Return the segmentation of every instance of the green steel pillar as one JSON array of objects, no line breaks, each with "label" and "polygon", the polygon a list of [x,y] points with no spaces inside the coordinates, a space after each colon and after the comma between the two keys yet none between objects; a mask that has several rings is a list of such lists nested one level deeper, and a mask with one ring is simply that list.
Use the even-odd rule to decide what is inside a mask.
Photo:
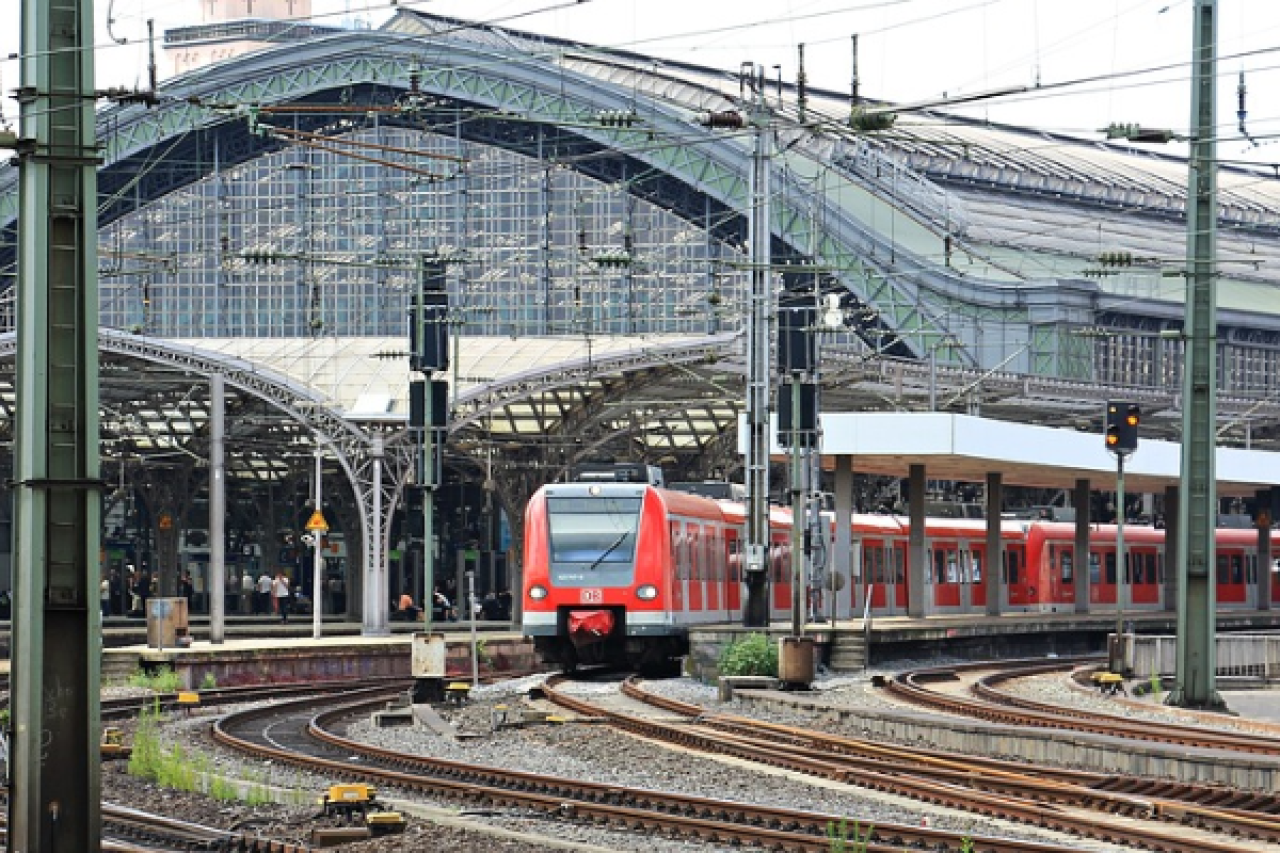
[{"label": "green steel pillar", "polygon": [[92,0],[26,0],[22,8],[19,170],[19,245],[18,249],[14,586],[8,850],[24,853],[56,853],[97,850],[100,845],[99,671],[101,654],[99,601],[100,481],[98,399],[97,183],[95,138]]},{"label": "green steel pillar", "polygon": [[1216,146],[1215,142],[1216,0],[1195,0],[1192,72],[1191,142],[1187,212],[1187,240],[1186,353],[1183,389],[1183,435],[1181,465],[1182,492],[1178,516],[1178,605],[1177,684],[1165,701],[1173,706],[1212,709],[1226,707],[1216,690],[1216,643],[1215,537],[1217,506],[1215,461],[1216,381]]}]

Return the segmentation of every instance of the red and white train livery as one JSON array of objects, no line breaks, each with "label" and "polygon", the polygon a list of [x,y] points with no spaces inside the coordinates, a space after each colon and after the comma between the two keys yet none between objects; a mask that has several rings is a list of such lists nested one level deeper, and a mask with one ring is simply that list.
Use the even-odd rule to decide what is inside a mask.
[{"label": "red and white train livery", "polygon": [[[638,483],[578,482],[547,485],[528,504],[524,528],[523,629],[544,659],[569,668],[587,663],[619,663],[636,667],[659,666],[686,653],[689,625],[740,622],[745,594],[741,574],[746,520],[744,505]],[[1001,521],[1000,611],[1061,611],[1076,608],[1077,568],[1074,564],[1075,525],[1067,522]],[[849,565],[832,567],[846,581],[810,600],[820,611],[846,618],[860,614],[868,601],[873,614],[905,614],[910,604],[906,577],[910,530],[908,520],[898,515],[854,515]],[[982,613],[986,610],[988,562],[986,520],[931,518],[925,521],[924,613]],[[1260,583],[1256,530],[1222,529],[1217,532],[1217,598],[1220,608],[1252,608],[1267,590],[1280,603],[1280,583]],[[1159,609],[1167,606],[1163,529],[1129,524],[1126,528],[1125,599],[1128,609]],[[769,600],[771,620],[790,619],[790,511],[775,506],[771,510]],[[1090,534],[1088,591],[1091,606],[1115,607],[1118,569],[1115,526],[1095,524]]]}]

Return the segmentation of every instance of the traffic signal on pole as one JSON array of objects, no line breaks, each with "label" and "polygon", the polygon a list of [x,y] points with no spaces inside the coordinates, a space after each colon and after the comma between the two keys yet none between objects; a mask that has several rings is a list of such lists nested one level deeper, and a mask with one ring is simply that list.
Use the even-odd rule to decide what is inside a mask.
[{"label": "traffic signal on pole", "polygon": [[1118,402],[1107,402],[1105,425],[1105,443],[1108,450],[1119,455],[1126,455],[1136,451],[1138,443],[1138,432],[1141,416],[1140,406],[1136,403]]}]

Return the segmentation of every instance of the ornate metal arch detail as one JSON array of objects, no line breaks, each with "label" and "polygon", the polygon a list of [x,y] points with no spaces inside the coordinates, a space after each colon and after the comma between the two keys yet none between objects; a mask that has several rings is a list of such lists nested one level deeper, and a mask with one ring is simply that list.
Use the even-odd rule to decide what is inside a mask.
[{"label": "ornate metal arch detail", "polygon": [[[380,452],[375,452],[373,446],[381,437],[369,434],[328,407],[316,391],[268,368],[234,357],[154,338],[139,336],[105,328],[99,330],[99,352],[137,359],[178,371],[205,377],[221,373],[227,386],[262,400],[311,432],[327,445],[347,477],[357,498],[364,543],[364,567],[367,574],[381,568],[372,564],[378,552],[369,547],[375,525],[383,521],[375,511],[374,481],[381,479],[373,469],[385,463]],[[0,361],[16,358],[16,333],[0,334]],[[385,529],[377,533],[385,543]]]}]

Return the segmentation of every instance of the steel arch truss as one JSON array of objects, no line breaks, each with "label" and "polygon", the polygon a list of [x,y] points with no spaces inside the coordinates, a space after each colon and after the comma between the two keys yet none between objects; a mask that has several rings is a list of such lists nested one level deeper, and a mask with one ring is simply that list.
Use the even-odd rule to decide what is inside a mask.
[{"label": "steel arch truss", "polygon": [[[645,102],[642,123],[632,127],[601,126],[595,116],[634,108],[637,89],[573,70],[552,57],[425,31],[420,34],[369,32],[346,34],[254,53],[177,81],[163,90],[159,107],[121,106],[102,113],[103,186],[125,188],[145,164],[146,193],[166,192],[224,165],[266,152],[279,143],[255,137],[248,130],[264,107],[306,102],[313,106],[326,99],[337,108],[373,91],[376,103],[388,103],[411,89],[424,99],[442,99],[474,109],[507,132],[494,134],[495,143],[562,162],[587,174],[606,176],[618,166],[576,155],[607,150],[643,165],[652,180],[627,182],[627,191],[671,206],[678,215],[721,236],[746,232],[741,212],[747,209],[751,140],[703,128],[697,121],[706,104],[733,102],[707,89],[683,93],[679,101],[656,96]],[[940,267],[885,250],[885,240],[823,194],[816,194],[803,183],[829,166],[840,140],[814,138],[777,115],[772,119],[790,150],[774,163],[774,186],[779,187],[772,217],[776,255],[819,263],[875,316],[854,328],[868,343],[893,354],[920,357],[941,339],[953,340],[958,360],[976,363],[967,333],[954,333],[940,296],[961,291],[961,283]],[[995,298],[984,319],[1016,324],[1024,318],[1017,307]],[[16,189],[0,180],[0,225],[11,224],[16,213]],[[103,202],[104,216],[118,215],[129,204],[119,193]],[[982,282],[965,281],[964,293],[983,291]],[[555,130],[549,148],[540,134],[545,127]],[[223,140],[212,156],[206,136]],[[417,107],[410,105],[399,118],[410,121]]]}]

